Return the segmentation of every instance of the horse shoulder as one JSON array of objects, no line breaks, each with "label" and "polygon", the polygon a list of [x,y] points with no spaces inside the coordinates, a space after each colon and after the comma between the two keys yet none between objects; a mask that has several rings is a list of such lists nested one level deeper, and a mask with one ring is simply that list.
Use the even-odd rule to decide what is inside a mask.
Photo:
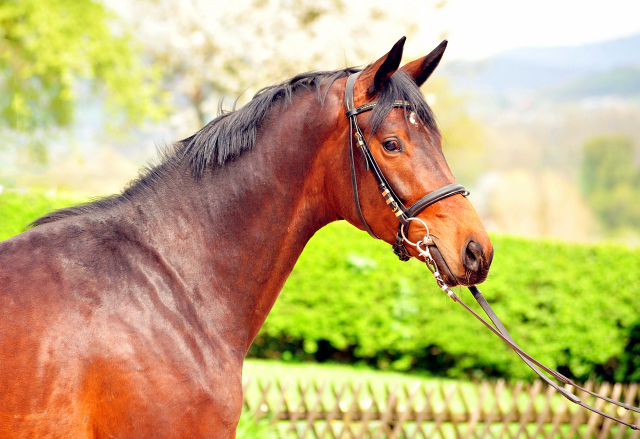
[{"label": "horse shoulder", "polygon": [[[75,437],[159,437],[224,437],[233,433],[241,408],[241,361],[226,353],[225,346],[207,346],[207,340],[178,312],[184,307],[169,296],[172,289],[187,288],[178,281],[180,277],[153,249],[138,242],[135,231],[123,226],[100,228],[86,226],[79,220],[59,224],[43,225],[0,243],[0,406],[0,433],[11,432],[10,437],[20,437],[15,431],[28,431],[33,437],[46,435],[42,428],[51,424],[50,416],[63,416],[67,425],[57,425]],[[224,370],[211,370],[210,365],[218,362]]]}]

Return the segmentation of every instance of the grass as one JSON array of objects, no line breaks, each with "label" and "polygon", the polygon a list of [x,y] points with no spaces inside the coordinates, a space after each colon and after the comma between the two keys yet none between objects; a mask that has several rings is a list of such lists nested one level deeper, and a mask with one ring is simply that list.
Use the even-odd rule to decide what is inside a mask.
[{"label": "grass", "polygon": [[264,418],[257,420],[250,415],[246,410],[243,410],[236,432],[236,437],[239,439],[276,439],[280,437],[275,426],[271,425],[268,419]]},{"label": "grass", "polygon": [[445,382],[455,382],[457,381],[430,377],[426,374],[411,374],[378,370],[358,365],[347,365],[328,363],[297,363],[257,359],[245,359],[243,374],[246,378],[257,379],[261,377],[269,379],[284,378],[294,381],[313,379],[319,381],[330,381],[336,384],[341,384],[354,381],[370,381],[377,386],[411,384],[417,381],[422,383]]},{"label": "grass", "polygon": [[[362,404],[377,403],[380,408],[388,401],[389,392],[396,390],[399,403],[404,405],[408,400],[407,394],[418,387],[421,387],[413,401],[414,407],[421,407],[428,403],[437,411],[445,409],[445,399],[450,397],[448,406],[451,410],[462,411],[467,407],[474,407],[480,404],[488,411],[492,411],[495,405],[499,405],[502,410],[508,410],[513,404],[512,386],[502,389],[503,384],[497,381],[480,383],[467,380],[436,378],[423,374],[405,373],[375,370],[360,366],[310,363],[293,363],[271,360],[246,359],[243,371],[243,381],[250,384],[247,390],[247,399],[255,405],[261,398],[261,390],[269,386],[267,402],[272,409],[281,403],[281,392],[283,388],[288,405],[298,406],[301,402],[299,386],[308,390],[304,401],[309,408],[317,404],[318,389],[322,389],[321,394],[321,401],[325,408],[335,405],[335,395],[348,386],[341,399],[348,406],[353,402],[353,392],[349,387],[356,389],[361,386],[359,399]],[[525,383],[516,403],[522,411],[530,404],[529,392],[531,385]],[[539,411],[543,408],[547,400],[544,387],[535,399],[535,406]],[[560,395],[554,392],[551,397],[552,405],[557,408],[563,399]]]},{"label": "grass", "polygon": [[[512,387],[501,390],[501,383],[475,383],[470,381],[435,378],[426,375],[374,370],[366,367],[334,364],[297,363],[268,360],[246,359],[243,374],[244,381],[251,380],[247,395],[252,410],[244,409],[236,437],[247,439],[276,437],[279,431],[279,437],[297,437],[292,433],[286,433],[289,423],[276,424],[268,417],[256,421],[252,414],[256,409],[258,403],[263,404],[259,387],[270,388],[269,396],[266,401],[272,413],[283,408],[278,386],[286,388],[286,405],[293,411],[300,406],[298,386],[307,391],[304,404],[308,410],[319,409],[316,389],[325,385],[321,400],[322,408],[331,411],[335,404],[334,392],[340,393],[343,385],[350,383],[370,385],[378,406],[382,411],[387,401],[387,392],[397,386],[409,388],[419,383],[429,395],[428,399],[420,391],[412,403],[414,409],[420,410],[428,402],[436,413],[446,409],[456,413],[475,411],[480,405],[485,413],[509,413],[513,409],[514,399]],[[534,402],[535,414],[543,413],[550,401],[554,414],[561,410],[561,403],[570,414],[582,409],[566,401],[555,391],[547,395],[546,387],[539,387]],[[538,437],[539,424],[533,423],[526,424],[526,433],[520,431],[519,421],[509,424],[495,423],[490,426],[481,423],[476,426],[478,432],[487,427],[496,438],[506,427],[511,435],[523,434]],[[517,398],[518,411],[522,413],[530,410],[531,399],[530,394],[531,386],[524,385]],[[468,428],[459,423],[457,427],[450,423],[440,425],[443,437],[458,437],[456,428]],[[360,407],[365,408],[372,403],[371,395],[365,386],[358,399]],[[348,410],[353,401],[352,393],[347,390],[346,395],[342,394],[340,406],[341,410]],[[398,400],[400,409],[408,401],[403,388]],[[424,431],[431,432],[435,426],[432,421],[421,424]],[[561,433],[556,437],[565,437],[571,426],[567,424],[561,426]],[[550,435],[552,424],[544,424],[542,435]],[[585,434],[587,425],[579,427],[577,435]],[[407,432],[411,432],[415,425],[410,423],[404,426]],[[322,430],[325,424],[317,422],[314,428]],[[298,428],[305,429],[304,421],[298,421]],[[592,398],[582,398],[587,402],[593,404]],[[445,408],[445,397],[450,399]]]},{"label": "grass", "polygon": [[[288,385],[292,390],[297,382],[321,386],[326,383],[327,387],[323,394],[325,403],[330,403],[333,399],[331,388],[339,389],[346,385],[353,384],[371,388],[367,391],[373,394],[375,398],[381,400],[386,398],[387,392],[391,389],[405,386],[409,388],[418,384],[452,384],[458,381],[427,377],[429,376],[376,370],[361,366],[354,366],[334,364],[304,363],[292,363],[270,360],[246,359],[243,370],[243,378],[245,382],[250,380],[253,385],[249,387],[249,397],[254,398],[258,397],[260,384],[277,380],[283,385]],[[290,396],[298,403],[299,399],[293,390]],[[272,396],[276,395],[275,391]]]},{"label": "grass", "polygon": [[[334,391],[339,391],[346,385],[362,386],[362,397],[382,402],[386,400],[388,392],[392,389],[411,388],[417,385],[455,384],[459,381],[428,377],[428,376],[376,370],[365,367],[334,364],[302,363],[292,363],[270,360],[247,359],[244,364],[243,375],[243,382],[250,382],[247,395],[250,401],[256,401],[260,399],[260,388],[271,382],[286,388],[287,400],[295,404],[300,403],[300,395],[296,389],[299,382],[304,386],[323,388],[322,399],[323,404],[330,406],[335,400]],[[270,404],[277,404],[279,400],[279,390],[271,388],[268,400]],[[307,403],[315,404],[317,393],[310,389],[306,399]],[[346,402],[350,402],[352,394],[347,390]],[[471,392],[472,383],[463,383]]]}]

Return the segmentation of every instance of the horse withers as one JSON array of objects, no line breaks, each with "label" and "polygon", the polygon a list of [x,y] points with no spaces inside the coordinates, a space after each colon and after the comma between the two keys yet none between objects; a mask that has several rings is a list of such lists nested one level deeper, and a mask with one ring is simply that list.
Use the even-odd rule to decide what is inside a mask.
[{"label": "horse withers", "polygon": [[[191,137],[176,143],[159,165],[150,168],[118,195],[51,213],[35,221],[29,230],[0,244],[0,438],[232,438],[242,408],[242,361],[309,238],[325,224],[342,219],[394,245],[400,220],[387,206],[368,163],[360,159],[360,142],[352,143],[351,123],[345,114],[344,96],[348,77],[359,72],[352,89],[355,107],[376,101],[375,107],[354,117],[371,155],[400,203],[410,206],[426,195],[455,182],[442,153],[440,136],[433,114],[418,89],[440,62],[445,43],[426,56],[399,68],[404,37],[384,56],[360,72],[353,69],[303,74],[261,91],[243,108],[220,116]],[[494,250],[473,206],[458,192],[427,206],[404,230],[410,242],[425,240],[428,225],[430,246],[439,270],[449,285],[473,285],[485,280]],[[410,255],[422,258],[414,246],[405,246]],[[352,182],[349,155],[355,152]]]}]

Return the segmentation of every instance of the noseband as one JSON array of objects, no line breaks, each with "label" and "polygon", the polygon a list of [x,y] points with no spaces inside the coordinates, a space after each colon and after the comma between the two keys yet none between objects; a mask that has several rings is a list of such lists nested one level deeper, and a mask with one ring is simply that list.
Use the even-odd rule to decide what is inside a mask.
[{"label": "noseband", "polygon": [[[412,257],[404,245],[405,240],[414,246],[425,260],[428,268],[434,276],[439,287],[455,302],[459,303],[513,349],[533,371],[568,400],[595,413],[636,430],[640,430],[640,427],[619,419],[581,401],[579,397],[551,380],[540,369],[562,382],[595,397],[616,405],[624,409],[640,413],[640,408],[613,400],[581,387],[568,378],[556,371],[547,367],[525,352],[517,345],[480,291],[475,285],[468,288],[494,325],[487,322],[460,299],[447,285],[440,274],[437,265],[430,252],[428,230],[423,240],[413,243],[406,238],[404,227],[408,228],[412,219],[427,225],[415,216],[427,207],[450,196],[460,194],[467,197],[468,193],[464,187],[458,184],[450,184],[425,195],[407,209],[389,184],[372,154],[357,121],[357,115],[373,109],[378,102],[371,102],[356,108],[354,102],[354,84],[361,72],[348,76],[344,99],[350,124],[349,135],[349,156],[354,200],[359,218],[365,229],[372,237],[379,239],[368,225],[362,212],[358,194],[353,149],[353,139],[355,135],[358,148],[363,158],[366,171],[371,169],[383,197],[400,222],[393,249],[400,259],[406,261]],[[410,103],[402,100],[398,100],[393,103],[393,107],[400,108],[412,107]]]},{"label": "noseband", "polygon": [[[357,121],[357,115],[371,110],[377,105],[376,101],[364,104],[356,108],[354,101],[354,85],[361,71],[348,77],[344,98],[346,109],[346,115],[349,120],[349,149],[350,165],[353,193],[356,209],[360,220],[366,231],[375,239],[379,239],[372,230],[365,219],[361,209],[358,192],[353,147],[353,140],[355,135],[357,146],[363,159],[366,171],[371,170],[378,184],[379,189],[386,202],[400,222],[393,247],[394,253],[403,261],[407,261],[412,257],[404,245],[404,226],[408,228],[412,220],[427,207],[441,200],[453,195],[460,194],[466,197],[469,193],[461,184],[450,184],[426,194],[408,208],[403,203],[388,182],[374,157],[366,141]],[[394,108],[411,108],[411,103],[402,100],[398,100],[393,103]]]}]

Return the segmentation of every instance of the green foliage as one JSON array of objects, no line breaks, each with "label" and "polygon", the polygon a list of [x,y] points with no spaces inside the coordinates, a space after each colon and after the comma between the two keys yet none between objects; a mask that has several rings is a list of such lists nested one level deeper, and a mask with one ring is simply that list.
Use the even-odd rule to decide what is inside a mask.
[{"label": "green foliage", "polygon": [[0,193],[0,240],[7,239],[25,230],[28,224],[44,214],[53,210],[73,205],[85,200],[81,199],[76,196],[69,195],[57,196],[31,192],[25,193],[5,190]]},{"label": "green foliage", "polygon": [[257,420],[253,417],[245,410],[243,410],[236,432],[236,439],[277,439],[279,436],[274,425],[270,424],[268,419],[264,418]]},{"label": "green foliage", "polygon": [[164,108],[159,102],[159,94],[156,84],[157,72],[141,64],[126,35],[117,35],[109,25],[112,18],[101,3],[90,0],[4,0],[0,5],[0,124],[21,131],[30,131],[35,128],[56,125],[68,125],[72,119],[75,98],[74,86],[79,79],[103,85],[107,104],[114,110],[123,110],[128,120],[135,123],[142,121],[146,117],[157,117],[164,113]]},{"label": "green foliage", "polygon": [[633,145],[631,139],[612,136],[597,136],[587,141],[584,145],[581,172],[582,187],[586,194],[590,195],[600,190],[610,190],[621,184],[632,182],[635,171],[633,164]]},{"label": "green foliage", "polygon": [[[374,241],[345,223],[337,223],[324,228],[310,241],[250,351],[252,355],[275,358],[362,361],[384,369],[399,370],[422,369],[450,377],[496,375],[515,378],[532,376],[522,361],[491,333],[439,290],[425,267],[415,260],[408,263],[399,262],[386,244]],[[633,344],[629,335],[640,326],[637,275],[640,270],[640,251],[606,245],[588,246],[493,236],[496,254],[490,278],[483,287],[485,295],[519,344],[542,362],[582,379],[587,379],[594,370],[603,378],[625,379],[630,376],[616,365],[625,362],[625,350]],[[458,292],[469,305],[474,299],[465,289]]]},{"label": "green foliage", "polygon": [[448,81],[441,77],[435,77],[428,80],[423,87],[426,98],[436,115],[441,129],[443,149],[447,157],[447,161],[457,179],[464,184],[474,182],[486,168],[483,164],[482,156],[486,142],[486,130],[480,122],[472,117],[466,109],[468,101],[466,96],[454,93]]},{"label": "green foliage", "polygon": [[631,139],[617,136],[599,136],[591,139],[584,144],[580,178],[583,191],[591,207],[597,214],[606,226],[615,229],[640,226],[640,169],[634,163],[634,147]]}]

